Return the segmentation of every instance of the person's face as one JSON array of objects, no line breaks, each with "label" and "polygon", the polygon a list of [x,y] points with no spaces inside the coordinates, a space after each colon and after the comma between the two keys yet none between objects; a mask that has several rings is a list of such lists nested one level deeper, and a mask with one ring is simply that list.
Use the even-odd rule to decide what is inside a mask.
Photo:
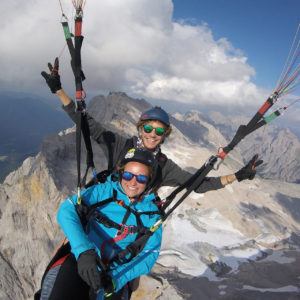
[{"label": "person's face", "polygon": [[[129,180],[125,180],[122,176],[121,185],[124,191],[129,198],[133,198],[137,197],[142,193],[143,193],[146,187],[147,182],[143,183],[138,182],[137,178],[138,177],[134,176]],[[129,162],[125,165],[124,172],[128,172],[134,175],[138,175],[149,176],[149,170],[147,166],[141,163],[137,162]]]},{"label": "person's face", "polygon": [[150,150],[154,150],[162,141],[164,134],[160,136],[156,134],[155,129],[158,128],[162,128],[166,130],[166,128],[165,124],[159,121],[153,120],[146,122],[147,125],[151,125],[154,129],[149,133],[145,132],[144,128],[142,128],[142,140],[146,149]]}]

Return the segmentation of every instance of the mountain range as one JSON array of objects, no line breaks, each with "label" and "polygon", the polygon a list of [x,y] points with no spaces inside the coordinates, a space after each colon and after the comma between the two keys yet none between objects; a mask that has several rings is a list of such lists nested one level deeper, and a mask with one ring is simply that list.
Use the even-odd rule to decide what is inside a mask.
[{"label": "mountain range", "polygon": [[[264,132],[264,142],[274,142],[277,137],[281,142],[269,148],[272,158],[268,158],[267,151],[262,156],[265,162],[260,168],[259,175],[252,181],[235,182],[222,189],[201,194],[192,193],[163,226],[163,243],[158,261],[149,275],[141,277],[139,288],[134,293],[132,299],[247,299],[299,299],[300,286],[298,277],[300,272],[300,205],[300,186],[296,182],[299,178],[296,170],[289,171],[288,166],[280,161],[297,161],[296,153],[300,142],[289,132],[275,129],[276,133],[270,127],[270,132]],[[0,299],[32,299],[33,292],[38,289],[43,272],[51,256],[52,252],[63,235],[56,221],[56,213],[61,202],[76,191],[75,129],[73,127],[47,136],[43,141],[38,154],[27,158],[18,169],[10,173],[0,186],[0,224],[2,229],[0,233]],[[162,146],[163,152],[182,167],[192,172],[202,166],[210,155],[216,154],[218,147],[227,145],[237,125],[247,120],[232,120],[232,125],[220,115],[205,116],[197,111],[191,111],[185,114],[173,114],[171,120],[173,127],[172,135]],[[95,119],[104,123],[112,130],[128,136],[135,132],[135,123],[142,111],[152,106],[144,100],[133,99],[122,93],[110,93],[107,97],[101,96],[96,97],[88,104],[88,111]],[[260,142],[257,136],[251,143],[248,137],[228,155],[218,169],[211,172],[209,176],[219,176],[236,172],[253,153],[250,148],[255,141]],[[93,143],[95,163],[99,170],[106,168],[107,163],[98,145]],[[276,169],[291,182],[269,178]],[[173,188],[165,187],[159,190],[162,199],[171,192]],[[82,160],[82,170],[86,163]]]},{"label": "mountain range", "polygon": [[36,155],[39,151],[41,143],[45,135],[52,133],[57,133],[73,124],[62,112],[59,106],[56,98],[52,99],[41,99],[34,95],[11,93],[2,93],[0,97],[0,104],[3,110],[0,120],[0,182],[2,182],[11,171],[19,167],[28,156]]}]

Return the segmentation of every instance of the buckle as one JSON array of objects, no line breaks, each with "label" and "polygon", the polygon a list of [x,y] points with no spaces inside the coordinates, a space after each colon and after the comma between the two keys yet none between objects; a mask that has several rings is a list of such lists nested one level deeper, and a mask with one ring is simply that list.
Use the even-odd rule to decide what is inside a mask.
[{"label": "buckle", "polygon": [[121,227],[118,232],[117,235],[125,234],[126,235],[130,234],[134,234],[138,231],[137,230],[136,226],[132,225],[128,226],[123,224],[120,224]]},{"label": "buckle", "polygon": [[128,232],[128,226],[124,224],[120,224],[121,228],[118,230],[117,235],[120,235],[123,234],[121,235],[126,234],[127,236]]},{"label": "buckle", "polygon": [[129,230],[128,231],[129,234],[135,234],[137,232],[137,228],[133,225],[129,226],[128,227]]}]

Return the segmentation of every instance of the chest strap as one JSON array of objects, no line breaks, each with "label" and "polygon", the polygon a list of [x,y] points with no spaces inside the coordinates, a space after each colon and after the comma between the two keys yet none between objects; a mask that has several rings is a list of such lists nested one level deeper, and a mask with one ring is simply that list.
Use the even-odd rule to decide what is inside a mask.
[{"label": "chest strap", "polygon": [[[160,211],[137,212],[129,206],[125,204],[123,200],[117,200],[117,191],[113,189],[113,197],[92,205],[89,207],[83,204],[79,205],[76,205],[76,210],[84,228],[86,226],[90,218],[93,217],[95,221],[107,228],[113,228],[117,230],[116,237],[105,240],[100,247],[101,257],[104,264],[108,265],[113,262],[121,263],[122,264],[130,261],[142,251],[149,238],[152,234],[149,228],[143,226],[141,219],[141,215],[161,215]],[[126,211],[122,222],[119,224],[109,218],[96,209],[112,202],[115,202],[123,207]],[[135,241],[119,252],[114,258],[110,260],[105,256],[104,251],[105,246],[109,243],[113,243],[114,244],[124,239],[131,234],[137,234]],[[125,225],[128,219],[131,214],[134,214],[137,226],[133,225]],[[129,254],[131,254],[129,258],[124,258]]]}]

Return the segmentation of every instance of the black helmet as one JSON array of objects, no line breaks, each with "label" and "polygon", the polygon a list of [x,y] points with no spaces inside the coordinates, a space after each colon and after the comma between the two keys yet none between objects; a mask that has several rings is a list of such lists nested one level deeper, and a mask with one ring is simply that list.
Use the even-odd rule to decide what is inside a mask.
[{"label": "black helmet", "polygon": [[149,120],[157,120],[163,122],[164,124],[168,126],[170,125],[169,118],[168,114],[160,107],[156,106],[142,113],[140,117],[140,121]]},{"label": "black helmet", "polygon": [[152,152],[144,149],[137,149],[133,148],[128,151],[125,156],[121,161],[121,165],[125,165],[127,162],[136,161],[134,162],[139,162],[148,166],[152,167],[154,166],[155,158]]}]

